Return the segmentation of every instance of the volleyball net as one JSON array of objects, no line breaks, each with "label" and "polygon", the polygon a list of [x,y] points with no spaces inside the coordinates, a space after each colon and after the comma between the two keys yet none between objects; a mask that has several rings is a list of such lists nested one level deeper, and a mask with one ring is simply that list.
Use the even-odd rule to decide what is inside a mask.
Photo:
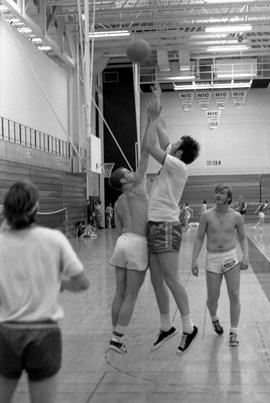
[{"label": "volleyball net", "polygon": [[58,210],[47,212],[38,212],[37,215],[37,222],[39,225],[51,228],[60,230],[62,232],[67,236],[68,234],[68,207],[65,207]]}]

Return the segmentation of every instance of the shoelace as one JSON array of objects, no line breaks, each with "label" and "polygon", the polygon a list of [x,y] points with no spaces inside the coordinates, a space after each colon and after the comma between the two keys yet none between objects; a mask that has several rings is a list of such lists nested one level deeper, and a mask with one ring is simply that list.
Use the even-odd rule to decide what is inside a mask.
[{"label": "shoelace", "polygon": [[233,343],[238,343],[237,336],[235,333],[231,333],[230,338],[230,342]]},{"label": "shoelace", "polygon": [[213,321],[213,323],[215,330],[220,331],[222,330],[222,328],[218,320],[217,321]]}]

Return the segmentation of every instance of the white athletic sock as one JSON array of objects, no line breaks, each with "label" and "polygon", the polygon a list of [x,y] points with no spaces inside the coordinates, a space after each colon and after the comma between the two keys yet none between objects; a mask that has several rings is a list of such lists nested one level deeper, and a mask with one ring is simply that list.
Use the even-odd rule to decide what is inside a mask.
[{"label": "white athletic sock", "polygon": [[124,326],[117,324],[118,325],[113,328],[113,339],[117,340],[118,342],[122,342],[123,336],[124,336],[126,332],[127,326]]},{"label": "white athletic sock", "polygon": [[237,332],[238,328],[232,327],[230,329],[230,333],[234,333],[237,334]]},{"label": "white athletic sock", "polygon": [[183,332],[186,333],[191,334],[193,331],[194,325],[190,313],[189,315],[181,316],[182,324],[183,328]]},{"label": "white athletic sock", "polygon": [[219,319],[217,315],[215,315],[211,316],[212,323],[213,322]]},{"label": "white athletic sock", "polygon": [[160,314],[160,330],[167,331],[171,329],[172,325],[171,319],[170,317],[170,313],[166,314]]}]

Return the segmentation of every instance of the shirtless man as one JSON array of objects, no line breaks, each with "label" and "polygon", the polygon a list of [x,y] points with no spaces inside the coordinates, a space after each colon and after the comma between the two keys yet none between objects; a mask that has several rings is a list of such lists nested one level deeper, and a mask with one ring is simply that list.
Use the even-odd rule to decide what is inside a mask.
[{"label": "shirtless man", "polygon": [[[203,243],[205,235],[207,236],[206,274],[207,290],[208,295],[207,304],[215,332],[220,335],[223,334],[223,328],[220,324],[217,314],[217,310],[221,284],[224,274],[230,303],[230,318],[231,324],[229,342],[230,346],[237,346],[239,343],[237,335],[237,330],[240,314],[239,290],[240,286],[240,270],[246,270],[248,267],[248,247],[244,227],[244,223],[241,214],[229,207],[232,200],[232,191],[227,185],[218,185],[215,189],[215,206],[205,211],[201,217],[196,239],[194,244],[192,262],[192,272],[194,276],[198,276],[198,268],[197,259]],[[236,251],[237,239],[238,238],[242,252],[242,260],[239,259]]]},{"label": "shirtless man", "polygon": [[132,172],[125,168],[118,168],[112,174],[109,183],[113,188],[122,192],[114,205],[115,225],[119,233],[113,254],[109,262],[115,267],[116,281],[116,290],[112,306],[112,324],[113,328],[112,335],[109,345],[109,348],[124,355],[127,351],[123,339],[132,315],[137,297],[140,289],[143,283],[148,265],[148,254],[146,233],[147,227],[148,199],[146,184],[146,171],[148,163],[149,155],[145,147],[146,134],[149,128],[151,118],[154,120],[158,117],[158,112],[155,117],[153,113],[148,119],[145,135],[142,144],[142,151],[139,165],[135,173]]}]

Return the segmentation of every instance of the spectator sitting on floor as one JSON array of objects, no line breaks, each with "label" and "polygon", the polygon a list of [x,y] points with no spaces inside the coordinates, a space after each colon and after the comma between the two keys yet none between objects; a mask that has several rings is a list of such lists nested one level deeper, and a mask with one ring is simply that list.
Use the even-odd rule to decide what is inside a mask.
[{"label": "spectator sitting on floor", "polygon": [[86,238],[96,238],[97,236],[97,234],[95,232],[96,228],[89,224],[88,224],[85,229],[82,235],[81,236],[81,237]]},{"label": "spectator sitting on floor", "polygon": [[75,237],[79,237],[84,233],[85,229],[85,222],[83,221],[78,221],[75,225]]}]

